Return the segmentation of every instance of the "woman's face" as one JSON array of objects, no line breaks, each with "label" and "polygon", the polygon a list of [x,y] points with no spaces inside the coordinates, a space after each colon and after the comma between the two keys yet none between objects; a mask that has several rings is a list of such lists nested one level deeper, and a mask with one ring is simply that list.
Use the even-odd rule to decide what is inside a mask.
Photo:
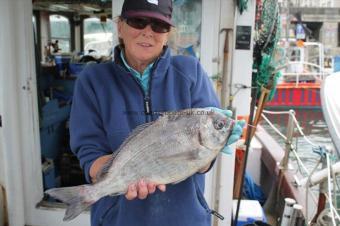
[{"label": "woman's face", "polygon": [[163,47],[167,43],[168,37],[169,32],[163,33],[157,33],[152,30],[150,25],[148,25],[143,29],[137,29],[132,27],[122,20],[118,20],[118,30],[119,36],[123,41],[125,48],[125,56],[128,62],[133,65],[148,64],[152,62],[161,54]]}]

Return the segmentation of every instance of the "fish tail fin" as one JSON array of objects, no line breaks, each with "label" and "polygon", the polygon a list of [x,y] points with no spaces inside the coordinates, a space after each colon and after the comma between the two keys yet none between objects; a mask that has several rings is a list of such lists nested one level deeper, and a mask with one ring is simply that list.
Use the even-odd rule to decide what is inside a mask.
[{"label": "fish tail fin", "polygon": [[98,199],[93,198],[89,195],[94,188],[94,187],[90,185],[83,185],[79,186],[60,188],[55,188],[47,190],[45,193],[67,204],[68,206],[66,210],[65,215],[63,219],[65,221],[69,221],[75,218],[76,217],[88,207],[97,201]]}]

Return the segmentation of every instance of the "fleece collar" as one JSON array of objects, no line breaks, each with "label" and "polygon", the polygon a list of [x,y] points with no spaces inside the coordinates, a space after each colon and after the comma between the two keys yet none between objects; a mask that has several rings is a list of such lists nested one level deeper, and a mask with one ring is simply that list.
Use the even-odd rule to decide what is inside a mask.
[{"label": "fleece collar", "polygon": [[[164,76],[166,73],[170,64],[170,59],[171,53],[170,48],[167,47],[169,46],[164,46],[163,51],[161,55],[154,63],[153,68],[151,74],[152,77],[155,78],[160,76]],[[114,52],[114,62],[122,67],[128,72],[129,72],[129,70],[124,64],[120,56],[122,49],[123,48],[119,45],[115,47]]]}]

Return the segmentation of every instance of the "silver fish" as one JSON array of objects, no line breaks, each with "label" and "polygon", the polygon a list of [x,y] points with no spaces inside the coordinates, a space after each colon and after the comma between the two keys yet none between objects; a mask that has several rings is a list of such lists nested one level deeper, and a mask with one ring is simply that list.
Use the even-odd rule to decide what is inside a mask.
[{"label": "silver fish", "polygon": [[130,184],[135,183],[142,179],[159,184],[173,184],[181,182],[197,172],[211,162],[225,145],[231,133],[234,124],[233,120],[220,113],[205,109],[195,108],[197,109],[189,109],[176,112],[166,112],[160,117],[156,121],[139,126],[132,133],[112,156],[111,161],[104,167],[98,179],[94,184],[60,188],[54,188],[46,191],[47,194],[69,205],[64,216],[64,221],[70,220],[78,216],[81,212],[101,198],[108,195],[118,195],[125,194]]}]

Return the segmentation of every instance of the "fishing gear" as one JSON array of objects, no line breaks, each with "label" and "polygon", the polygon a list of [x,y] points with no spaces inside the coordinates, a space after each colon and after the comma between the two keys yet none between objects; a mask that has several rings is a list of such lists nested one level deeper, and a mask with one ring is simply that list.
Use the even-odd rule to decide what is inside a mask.
[{"label": "fishing gear", "polygon": [[236,4],[239,9],[240,14],[242,14],[246,9],[247,11],[248,6],[247,8],[248,4],[248,0],[236,0]]},{"label": "fishing gear", "polygon": [[[280,36],[280,27],[279,6],[277,0],[257,0],[256,3],[255,34],[255,41],[253,57],[254,58],[252,78],[252,87],[251,98],[250,112],[248,121],[247,132],[245,140],[246,149],[241,169],[241,178],[242,178],[238,196],[237,207],[234,222],[234,226],[237,226],[238,217],[243,190],[243,186],[250,144],[251,140],[255,133],[256,127],[260,119],[265,104],[274,94],[277,81],[280,76],[280,72],[275,69],[283,63],[281,55],[283,51],[278,50],[277,46]],[[255,114],[255,109],[257,106],[256,115]]]}]

